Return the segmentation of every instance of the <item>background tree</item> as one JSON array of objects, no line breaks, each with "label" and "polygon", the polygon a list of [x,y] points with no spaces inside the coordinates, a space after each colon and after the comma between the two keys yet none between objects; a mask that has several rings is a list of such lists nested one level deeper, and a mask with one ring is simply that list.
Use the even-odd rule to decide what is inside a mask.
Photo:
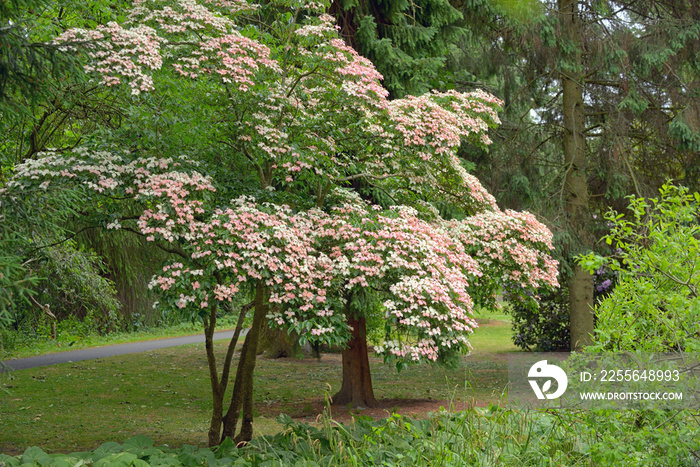
[{"label": "background tree", "polygon": [[[52,40],[64,30],[73,27],[93,27],[116,19],[123,4],[116,2],[73,2],[69,4],[44,0],[34,1],[5,2],[0,8],[0,147],[0,186],[4,185],[17,164],[35,157],[37,153],[48,148],[68,149],[90,137],[100,128],[109,131],[118,127],[129,110],[123,93],[110,93],[88,81],[74,53],[62,50]],[[3,271],[3,306],[14,332],[35,334],[47,317],[60,320],[66,318],[81,320],[90,314],[93,331],[129,327],[134,317],[150,308],[151,301],[145,298],[148,279],[153,272],[153,258],[145,255],[142,245],[119,235],[100,235],[80,224],[65,224],[69,216],[53,211],[51,219],[27,203],[12,204],[12,200],[5,200],[0,216],[19,216],[23,220],[12,225],[4,224],[0,231],[0,267]],[[70,242],[56,244],[67,231],[76,234]],[[66,195],[63,209],[75,209]],[[34,293],[28,300],[15,299],[26,293]],[[121,301],[114,301],[114,284]],[[146,279],[137,274],[150,270]],[[51,277],[51,285],[40,280]],[[31,284],[29,288],[21,289],[20,284]]]},{"label": "background tree", "polygon": [[585,317],[586,326],[572,337],[573,344],[590,331],[592,317],[589,312],[594,280],[571,263],[575,255],[595,245],[593,239],[606,229],[601,217],[609,205],[622,210],[627,193],[650,194],[669,177],[683,178],[692,186],[696,154],[688,150],[697,136],[693,120],[698,97],[692,90],[698,72],[692,58],[697,47],[696,6],[690,2],[576,2],[524,2],[515,10],[500,2],[471,2],[461,7],[465,18],[473,19],[458,65],[473,71],[475,77],[460,84],[467,87],[479,83],[504,99],[503,124],[495,134],[490,155],[471,152],[469,157],[477,164],[476,173],[506,206],[531,209],[545,217],[554,230],[564,278],[568,276],[571,325],[577,327],[577,317]]},{"label": "background tree", "polygon": [[394,98],[408,95],[420,95],[431,89],[442,89],[452,80],[449,69],[445,67],[448,55],[458,40],[465,32],[461,25],[462,15],[448,0],[432,0],[379,2],[375,0],[337,0],[332,2],[329,13],[337,19],[340,36],[361,55],[371,60],[383,77],[383,84]]}]

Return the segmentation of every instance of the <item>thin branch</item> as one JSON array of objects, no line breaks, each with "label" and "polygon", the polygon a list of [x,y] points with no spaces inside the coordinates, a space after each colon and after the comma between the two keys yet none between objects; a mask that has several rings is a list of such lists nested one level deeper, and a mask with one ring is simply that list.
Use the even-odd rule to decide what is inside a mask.
[{"label": "thin branch", "polygon": [[43,311],[51,318],[55,320],[56,318],[55,314],[53,314],[50,310],[50,309],[49,305],[41,305],[32,295],[28,295],[29,299],[39,308]]},{"label": "thin branch", "polygon": [[[191,256],[184,252],[182,249],[174,247],[168,247],[164,245],[160,242],[154,242],[155,246],[165,252],[177,255],[188,260],[192,260]],[[128,227],[123,227],[122,225],[121,230],[127,231],[133,233],[142,237],[146,237],[146,235],[139,231],[135,229]]]},{"label": "thin branch", "polygon": [[622,157],[628,169],[634,185],[637,196],[638,197],[642,197],[642,195],[639,184],[635,175],[628,156],[624,156]]},{"label": "thin branch", "polygon": [[79,234],[87,230],[93,228],[97,228],[94,226],[87,226],[83,228],[61,240],[55,242],[50,244],[42,245],[28,252],[26,256],[30,256],[34,253],[40,250],[47,248],[53,247],[64,243],[75,238]]},{"label": "thin branch", "polygon": [[296,87],[301,80],[302,79],[315,73],[320,67],[320,65],[318,65],[311,70],[305,73],[300,74],[295,80],[292,84],[288,92],[287,93],[286,97],[290,97],[292,92],[293,92]]},{"label": "thin branch", "polygon": [[660,272],[669,279],[678,284],[685,286],[690,290],[691,294],[694,298],[698,298],[698,293],[696,289],[690,282],[690,278],[684,282],[678,278],[664,270],[663,268],[656,266],[655,269],[656,271]]}]

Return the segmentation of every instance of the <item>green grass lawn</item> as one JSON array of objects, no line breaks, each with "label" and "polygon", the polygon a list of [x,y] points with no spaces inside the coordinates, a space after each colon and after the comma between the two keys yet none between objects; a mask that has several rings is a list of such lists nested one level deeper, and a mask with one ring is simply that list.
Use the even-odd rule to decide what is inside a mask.
[{"label": "green grass lawn", "polygon": [[[184,444],[205,445],[210,411],[210,389],[203,343],[130,355],[19,371],[3,375],[0,397],[0,453],[19,453],[29,446],[40,446],[49,452],[67,452],[93,449],[108,440],[122,441],[136,434],[148,435],[159,444],[178,446]],[[472,336],[474,351],[464,358],[463,367],[452,370],[430,365],[413,366],[397,374],[394,365],[384,365],[380,358],[371,357],[373,381],[376,397],[384,399],[417,399],[459,404],[497,402],[507,380],[506,352],[517,351],[510,342],[510,323],[492,320],[484,323]],[[281,413],[313,419],[323,405],[325,394],[338,388],[341,380],[340,355],[328,354],[317,360],[257,360],[255,389],[256,434],[272,434],[280,429],[274,418]],[[222,355],[226,342],[218,342],[215,348]]]}]

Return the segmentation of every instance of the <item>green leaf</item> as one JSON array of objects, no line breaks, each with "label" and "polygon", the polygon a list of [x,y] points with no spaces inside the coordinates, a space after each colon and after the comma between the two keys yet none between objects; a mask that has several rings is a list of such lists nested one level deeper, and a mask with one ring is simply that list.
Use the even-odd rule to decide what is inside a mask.
[{"label": "green leaf", "polygon": [[134,465],[134,461],[138,460],[137,455],[130,453],[124,452],[112,454],[102,458],[94,463],[94,467],[116,467],[121,466],[128,467]]},{"label": "green leaf", "polygon": [[34,464],[45,465],[47,462],[50,463],[52,459],[48,454],[38,447],[30,447],[25,450],[20,460],[22,464]]},{"label": "green leaf", "polygon": [[3,454],[0,453],[0,465],[4,465],[10,467],[20,466],[20,461],[15,457]]},{"label": "green leaf", "polygon": [[150,438],[146,436],[142,435],[137,435],[133,437],[128,439],[124,443],[124,448],[129,447],[136,447],[142,449],[154,446],[154,441]]}]

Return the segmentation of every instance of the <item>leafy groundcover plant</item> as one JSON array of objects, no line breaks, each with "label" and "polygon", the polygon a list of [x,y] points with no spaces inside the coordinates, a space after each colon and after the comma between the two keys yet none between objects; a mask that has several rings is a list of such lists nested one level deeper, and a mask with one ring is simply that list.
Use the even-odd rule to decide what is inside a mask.
[{"label": "leafy groundcover plant", "polygon": [[359,417],[351,424],[345,426],[325,416],[318,426],[297,422],[283,415],[277,419],[286,427],[278,435],[257,437],[241,448],[237,448],[229,438],[216,449],[185,446],[178,448],[155,446],[152,440],[143,436],[132,437],[123,443],[109,442],[90,452],[50,455],[36,447],[28,448],[24,454],[15,457],[0,455],[0,465],[50,465],[137,466],[160,465],[184,466],[251,465],[259,466],[326,465],[552,465],[587,464],[587,443],[580,437],[573,437],[566,426],[551,414],[513,411],[492,405],[487,408],[476,408],[456,413],[445,409],[420,420],[395,414],[385,419],[374,421],[367,417]]},{"label": "leafy groundcover plant", "polygon": [[154,446],[154,441],[144,436],[132,437],[123,443],[107,442],[93,451],[67,454],[48,454],[38,447],[30,447],[20,456],[0,455],[0,466],[41,465],[64,466],[89,465],[98,466],[299,466],[414,466],[418,465],[453,466],[465,465],[534,466],[568,465],[587,466],[611,465],[620,466],[656,465],[696,466],[700,431],[688,412],[616,410],[590,411],[557,410],[546,412],[512,410],[495,405],[458,412],[443,410],[418,419],[396,414],[378,421],[359,416],[350,424],[341,424],[326,416],[317,424],[312,425],[295,421],[283,414],[276,420],[285,426],[279,434],[257,437],[237,448],[229,438],[216,448]]}]

